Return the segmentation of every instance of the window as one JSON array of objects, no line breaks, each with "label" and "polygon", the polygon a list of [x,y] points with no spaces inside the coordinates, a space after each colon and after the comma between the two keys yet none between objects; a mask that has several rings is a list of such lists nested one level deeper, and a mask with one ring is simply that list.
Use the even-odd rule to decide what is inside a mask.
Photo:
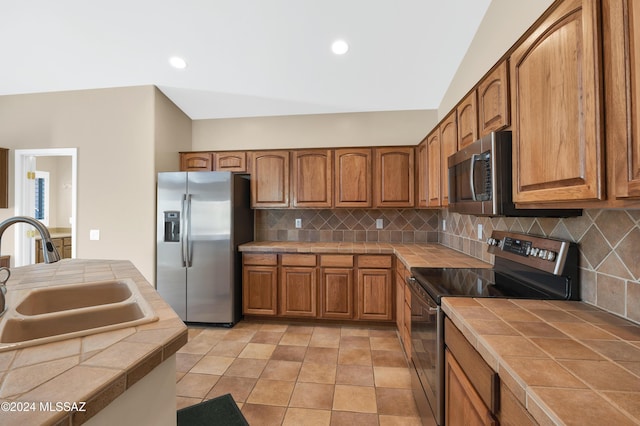
[{"label": "window", "polygon": [[42,222],[45,226],[49,226],[49,172],[35,171],[34,200],[34,217],[38,220]]}]

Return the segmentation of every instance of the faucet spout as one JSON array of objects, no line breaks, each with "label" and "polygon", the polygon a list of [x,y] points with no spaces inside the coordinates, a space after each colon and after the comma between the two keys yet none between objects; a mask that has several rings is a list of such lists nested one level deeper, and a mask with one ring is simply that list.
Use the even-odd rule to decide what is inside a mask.
[{"label": "faucet spout", "polygon": [[[24,223],[32,225],[40,233],[42,240],[43,260],[44,258],[45,263],[52,263],[60,260],[60,256],[57,250],[53,244],[48,229],[39,221],[34,218],[26,216],[14,216],[0,223],[0,248],[2,236],[8,227],[16,223]],[[6,310],[6,302],[5,295],[7,290],[6,285],[8,278],[0,282],[0,317]]]}]

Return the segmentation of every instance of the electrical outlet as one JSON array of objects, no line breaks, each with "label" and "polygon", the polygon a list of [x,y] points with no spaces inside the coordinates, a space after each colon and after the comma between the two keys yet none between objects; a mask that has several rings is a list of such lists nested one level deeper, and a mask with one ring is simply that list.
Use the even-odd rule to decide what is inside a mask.
[{"label": "electrical outlet", "polygon": [[295,221],[295,228],[298,229],[302,228],[302,219],[300,218],[296,218]]},{"label": "electrical outlet", "polygon": [[483,225],[481,224],[477,224],[477,236],[478,240],[483,240]]},{"label": "electrical outlet", "polygon": [[442,221],[442,230],[443,232],[446,231],[446,221],[444,218]]},{"label": "electrical outlet", "polygon": [[377,219],[376,220],[376,229],[383,229],[383,219],[381,218]]},{"label": "electrical outlet", "polygon": [[95,241],[100,240],[100,230],[96,229],[91,229],[90,231],[89,238],[90,240],[94,240]]}]

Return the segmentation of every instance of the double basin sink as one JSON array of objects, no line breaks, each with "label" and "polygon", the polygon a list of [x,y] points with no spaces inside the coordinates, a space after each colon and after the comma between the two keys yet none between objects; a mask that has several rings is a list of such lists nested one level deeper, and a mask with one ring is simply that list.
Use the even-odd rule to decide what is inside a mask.
[{"label": "double basin sink", "polygon": [[0,319],[0,352],[30,346],[98,333],[111,330],[139,325],[157,320],[157,317],[147,301],[142,296],[136,284],[130,278],[89,283],[82,283],[38,288],[30,290],[19,290],[19,295],[7,301],[8,309]]}]

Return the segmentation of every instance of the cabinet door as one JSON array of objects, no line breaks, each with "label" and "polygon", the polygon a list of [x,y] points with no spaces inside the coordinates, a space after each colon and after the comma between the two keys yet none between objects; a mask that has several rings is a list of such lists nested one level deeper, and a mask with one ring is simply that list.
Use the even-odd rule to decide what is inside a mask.
[{"label": "cabinet door", "polygon": [[401,272],[398,267],[396,270],[395,285],[396,288],[395,295],[396,325],[398,329],[398,332],[403,344],[404,344],[404,330],[405,326],[404,315],[404,306],[405,302],[404,297],[404,283]]},{"label": "cabinet door", "polygon": [[333,159],[331,150],[298,150],[293,152],[292,157],[292,189],[293,207],[332,208]]},{"label": "cabinet door", "polygon": [[429,173],[428,164],[428,142],[426,138],[418,146],[416,150],[417,160],[416,178],[417,186],[416,203],[418,207],[428,207],[428,171]]},{"label": "cabinet door", "polygon": [[320,316],[323,318],[328,318],[349,319],[353,318],[353,296],[354,292],[353,283],[353,276],[354,272],[352,268],[321,268],[321,281],[320,285],[321,295],[321,309]]},{"label": "cabinet door", "polygon": [[189,153],[180,153],[180,171],[213,171],[213,166],[212,153],[200,152],[193,152]]},{"label": "cabinet door", "polygon": [[475,89],[463,100],[457,108],[458,132],[458,140],[457,149],[461,149],[466,146],[472,143],[478,139],[477,108],[477,95]]},{"label": "cabinet door", "polygon": [[509,111],[510,112],[508,95],[509,91],[508,72],[507,62],[503,61],[480,82],[477,89],[478,115],[478,122],[480,137],[490,133],[507,127],[510,123]]},{"label": "cabinet door", "polygon": [[303,267],[281,267],[280,290],[280,314],[285,316],[306,317],[317,317],[317,268]]},{"label": "cabinet door", "polygon": [[248,172],[247,163],[247,153],[243,151],[238,152],[219,152],[214,154],[214,164],[215,162],[214,170],[217,171],[242,172]]},{"label": "cabinet door", "polygon": [[449,193],[448,184],[448,157],[457,151],[457,129],[456,112],[454,111],[440,124],[441,154],[441,175],[440,179],[441,185],[441,205],[444,207],[448,206]]},{"label": "cabinet door", "polygon": [[608,159],[613,175],[614,196],[619,199],[640,199],[640,104],[640,58],[638,53],[640,48],[640,4],[633,0],[603,1],[604,42],[606,47],[604,53],[607,151]]},{"label": "cabinet door", "polygon": [[374,201],[375,207],[414,207],[414,147],[395,147],[393,148],[379,148],[375,149],[374,183]]},{"label": "cabinet door", "polygon": [[496,422],[491,412],[485,405],[474,389],[472,384],[465,375],[462,369],[448,350],[445,350],[445,413],[446,425],[451,426],[475,426],[496,425]]},{"label": "cabinet door", "polygon": [[602,137],[599,32],[599,2],[595,0],[568,0],[561,3],[510,56],[511,69],[514,166],[513,183],[515,203],[526,203],[604,199]]},{"label": "cabinet door", "polygon": [[289,207],[289,151],[257,151],[252,153],[251,168],[251,199],[252,207],[256,208],[271,207]]},{"label": "cabinet door", "polygon": [[251,315],[268,315],[275,316],[277,313],[277,266],[263,266],[245,265],[243,268],[243,313]]},{"label": "cabinet door", "polygon": [[393,283],[392,278],[392,271],[389,269],[358,269],[358,280],[357,284],[358,288],[357,302],[358,308],[358,318],[366,320],[389,320],[393,319],[392,304]]},{"label": "cabinet door", "polygon": [[334,192],[335,202],[335,207],[359,207],[364,208],[372,206],[372,174],[371,149],[335,149],[335,188]]},{"label": "cabinet door", "polygon": [[440,185],[441,171],[441,148],[439,127],[437,128],[427,137],[428,175],[428,191],[427,195],[429,207],[437,207],[441,206],[441,189]]}]

